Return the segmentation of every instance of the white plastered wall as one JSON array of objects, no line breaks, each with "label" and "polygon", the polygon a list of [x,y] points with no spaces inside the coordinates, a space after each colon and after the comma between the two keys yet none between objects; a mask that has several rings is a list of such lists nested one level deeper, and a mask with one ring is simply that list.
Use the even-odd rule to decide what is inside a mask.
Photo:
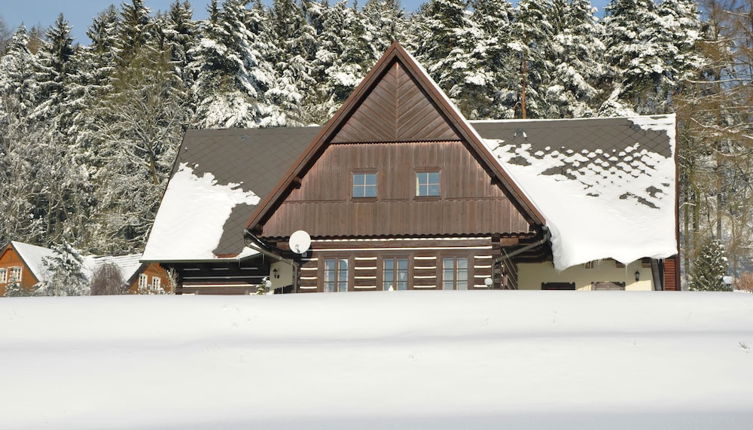
[{"label": "white plastered wall", "polygon": [[[292,268],[290,264],[280,261],[278,261],[271,264],[270,269],[270,279],[272,283],[272,289],[281,288],[292,284]],[[275,269],[280,277],[278,278],[274,276]]]},{"label": "white plastered wall", "polygon": [[[652,272],[650,267],[644,267],[640,259],[623,267],[617,267],[613,259],[594,262],[593,268],[588,269],[583,265],[575,266],[560,272],[556,271],[552,262],[532,263],[521,263],[517,265],[518,271],[518,289],[539,290],[543,282],[574,282],[577,290],[591,290],[591,282],[624,282],[626,291],[649,291],[653,290]],[[635,271],[639,271],[639,281],[635,280]]]}]

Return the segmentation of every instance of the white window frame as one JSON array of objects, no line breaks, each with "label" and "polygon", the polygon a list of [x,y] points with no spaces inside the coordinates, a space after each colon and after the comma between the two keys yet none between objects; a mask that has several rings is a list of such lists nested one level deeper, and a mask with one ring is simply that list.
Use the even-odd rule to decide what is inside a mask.
[{"label": "white window frame", "polygon": [[[19,266],[9,267],[8,283],[18,282],[18,283],[22,282],[23,269]],[[17,274],[17,278],[13,276],[15,275],[13,274]]]},{"label": "white window frame", "polygon": [[144,291],[147,289],[148,283],[148,276],[145,274],[140,274],[139,276],[139,280],[138,287],[139,291]]},{"label": "white window frame", "polygon": [[0,284],[5,283],[6,283],[7,279],[7,275],[8,269],[6,268],[0,268]]},{"label": "white window frame", "polygon": [[153,276],[151,279],[150,287],[153,291],[157,291],[162,288],[161,287],[161,280],[158,276]]},{"label": "white window frame", "polygon": [[[357,199],[373,199],[378,197],[378,177],[377,172],[365,171],[360,172],[354,172],[352,175],[352,198]],[[373,184],[367,184],[367,176],[373,176],[374,182]],[[374,195],[367,195],[371,193],[372,191]]]}]

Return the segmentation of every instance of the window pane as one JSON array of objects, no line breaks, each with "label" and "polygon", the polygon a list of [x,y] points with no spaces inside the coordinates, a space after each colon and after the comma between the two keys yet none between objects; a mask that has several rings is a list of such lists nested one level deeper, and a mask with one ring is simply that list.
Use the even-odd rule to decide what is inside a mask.
[{"label": "window pane", "polygon": [[416,196],[440,196],[440,172],[422,172],[416,174],[417,181],[416,184]]},{"label": "window pane", "polygon": [[383,285],[383,289],[386,291],[390,289],[391,286],[394,289],[393,279],[394,269],[394,260],[390,259],[386,259],[384,262]]},{"label": "window pane", "polygon": [[348,292],[348,259],[340,259],[338,263],[339,263],[338,286],[338,292]]},{"label": "window pane", "polygon": [[454,279],[455,259],[445,258],[443,261],[443,290],[450,290],[454,289]]},{"label": "window pane", "polygon": [[355,197],[363,197],[363,187],[355,185],[354,184],[353,189],[352,196]]},{"label": "window pane", "polygon": [[364,175],[362,174],[354,174],[353,177],[353,184],[356,185],[363,185],[365,180]]},{"label": "window pane", "polygon": [[468,281],[468,259],[457,259],[457,289],[461,290],[466,290]]},{"label": "window pane", "polygon": [[440,176],[439,172],[431,172],[427,174],[428,178],[428,183],[433,184],[437,184],[437,186],[440,182]]},{"label": "window pane", "polygon": [[335,290],[336,261],[337,260],[331,259],[325,260],[324,283],[324,292],[334,292]]},{"label": "window pane", "polygon": [[427,191],[426,195],[429,196],[439,196],[440,194],[440,189],[439,185],[430,185],[427,187]]},{"label": "window pane", "polygon": [[364,183],[367,185],[373,185],[375,186],[377,182],[376,181],[376,176],[378,176],[374,173],[372,173],[363,175],[364,177]]},{"label": "window pane", "polygon": [[364,187],[364,197],[376,197],[377,195],[377,190],[375,185],[373,186],[368,185]]},{"label": "window pane", "polygon": [[397,278],[398,290],[408,290],[408,259],[397,259],[398,270],[398,274]]}]

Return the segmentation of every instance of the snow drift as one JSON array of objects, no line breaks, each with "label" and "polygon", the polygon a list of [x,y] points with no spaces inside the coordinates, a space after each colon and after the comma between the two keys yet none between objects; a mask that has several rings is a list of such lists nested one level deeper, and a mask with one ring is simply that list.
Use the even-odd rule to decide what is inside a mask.
[{"label": "snow drift", "polygon": [[528,429],[748,429],[753,419],[753,295],[723,293],[454,292],[359,293],[248,297],[164,296],[24,298],[0,300],[0,403],[3,407],[1,429],[449,429],[523,428]]}]

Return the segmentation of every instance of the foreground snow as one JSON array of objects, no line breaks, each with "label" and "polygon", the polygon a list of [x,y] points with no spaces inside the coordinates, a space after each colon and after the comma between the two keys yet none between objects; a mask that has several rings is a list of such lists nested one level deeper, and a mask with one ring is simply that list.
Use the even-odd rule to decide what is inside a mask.
[{"label": "foreground snow", "polygon": [[753,296],[727,293],[427,292],[299,295],[257,297],[151,296],[0,299],[0,404],[3,409],[0,429],[125,429],[461,429],[519,428],[534,429],[719,429],[751,428],[753,409]]}]

